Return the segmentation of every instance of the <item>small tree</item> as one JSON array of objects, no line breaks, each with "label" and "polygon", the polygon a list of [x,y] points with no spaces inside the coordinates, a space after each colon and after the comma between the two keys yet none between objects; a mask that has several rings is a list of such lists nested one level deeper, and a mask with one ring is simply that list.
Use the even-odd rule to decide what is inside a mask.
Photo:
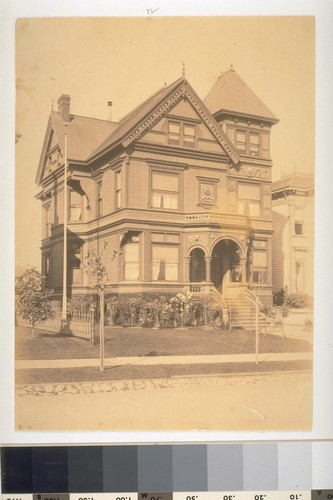
[{"label": "small tree", "polygon": [[19,313],[23,319],[28,320],[31,326],[32,337],[34,337],[34,328],[37,323],[53,318],[54,316],[50,303],[50,298],[53,294],[53,290],[48,289],[46,279],[34,266],[33,268],[27,269],[18,280],[16,286],[16,291],[18,298],[17,308]]},{"label": "small tree", "polygon": [[[107,242],[104,242],[102,250],[99,253],[94,249],[88,252],[86,257],[86,261],[84,265],[84,268],[88,276],[88,279],[91,286],[99,296],[100,319],[99,320],[100,348],[100,371],[104,371],[104,313],[105,293],[110,287],[108,272],[108,268],[104,263],[104,256],[107,246]],[[113,251],[111,259],[112,261],[117,254],[117,252]]]}]

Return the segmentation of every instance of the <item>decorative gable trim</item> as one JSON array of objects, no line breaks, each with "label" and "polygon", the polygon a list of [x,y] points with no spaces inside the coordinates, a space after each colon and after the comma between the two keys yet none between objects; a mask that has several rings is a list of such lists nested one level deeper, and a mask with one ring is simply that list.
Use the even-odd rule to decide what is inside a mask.
[{"label": "decorative gable trim", "polygon": [[153,113],[132,132],[122,143],[125,148],[135,140],[140,139],[147,129],[155,125],[160,119],[162,114],[169,111],[184,97],[184,93],[182,87],[173,94],[173,95],[161,104]]},{"label": "decorative gable trim", "polygon": [[238,165],[240,161],[236,151],[229,140],[219,128],[215,120],[205,108],[200,99],[195,96],[188,87],[187,83],[183,83],[180,88],[173,93],[173,95],[166,99],[151,115],[138,125],[136,129],[133,131],[123,140],[122,145],[125,147],[129,146],[133,141],[141,138],[148,129],[152,127],[181,100],[185,98],[189,102],[218,141],[231,160],[234,165]]},{"label": "decorative gable trim", "polygon": [[52,134],[57,140],[57,144],[53,148],[59,147],[60,154],[62,154],[62,148],[55,129],[53,126],[51,116],[50,116],[45,136],[41,154],[38,168],[35,181],[37,185],[40,185],[42,181],[44,176],[45,164],[46,156],[49,150],[50,142],[52,138]]}]

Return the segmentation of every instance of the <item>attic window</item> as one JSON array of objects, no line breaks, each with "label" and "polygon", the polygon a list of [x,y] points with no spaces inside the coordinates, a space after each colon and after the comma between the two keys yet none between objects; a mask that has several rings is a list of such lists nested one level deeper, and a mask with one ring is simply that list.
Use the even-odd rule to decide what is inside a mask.
[{"label": "attic window", "polygon": [[170,121],[168,124],[168,144],[175,145],[187,147],[195,147],[196,137],[196,129],[195,125],[179,122]]}]

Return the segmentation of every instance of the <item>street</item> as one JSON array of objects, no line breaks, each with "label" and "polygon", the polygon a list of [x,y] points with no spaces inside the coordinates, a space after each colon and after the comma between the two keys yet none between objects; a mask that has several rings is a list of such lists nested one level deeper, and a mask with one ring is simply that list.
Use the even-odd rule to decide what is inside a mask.
[{"label": "street", "polygon": [[222,376],[174,377],[167,379],[145,379],[125,381],[113,381],[74,383],[53,385],[19,386],[16,396],[16,430],[52,431],[103,430],[115,431],[128,430],[136,431],[147,430],[247,430],[256,431],[279,430],[303,430],[310,429],[312,424],[312,374],[308,372],[286,372],[280,373]]}]

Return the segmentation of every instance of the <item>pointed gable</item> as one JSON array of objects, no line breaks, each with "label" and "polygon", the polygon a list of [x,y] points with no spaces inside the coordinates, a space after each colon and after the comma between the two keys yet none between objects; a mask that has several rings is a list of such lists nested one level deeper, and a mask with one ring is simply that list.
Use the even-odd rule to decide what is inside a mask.
[{"label": "pointed gable", "polygon": [[205,104],[211,113],[215,116],[223,112],[224,113],[234,114],[242,116],[253,117],[263,119],[272,123],[276,123],[279,121],[266,105],[256,95],[244,81],[239,76],[234,69],[230,69],[219,76],[216,82],[208,93],[204,100]]},{"label": "pointed gable", "polygon": [[[76,162],[85,162],[94,150],[118,127],[117,123],[104,120],[83,117],[74,115],[70,115],[70,121],[66,122],[68,141],[68,160]],[[47,155],[49,151],[58,146],[60,154],[64,154],[65,134],[65,124],[59,112],[52,112],[49,119],[36,178],[36,183],[39,185],[44,175],[44,166],[46,165]]]},{"label": "pointed gable", "polygon": [[[162,118],[165,114],[169,114],[173,112],[177,106],[184,107],[184,101],[190,106],[193,117],[198,118],[205,124],[234,164],[239,164],[239,156],[234,146],[221,129],[218,124],[204,104],[189,84],[186,79],[180,78],[171,85],[160,90],[130,113],[121,120],[118,128],[101,146],[97,148],[90,158],[92,159],[105,152],[115,146],[121,144],[125,147],[129,146],[132,142],[141,138],[146,132],[154,127]],[[184,109],[180,109],[179,113],[184,113]]]}]

